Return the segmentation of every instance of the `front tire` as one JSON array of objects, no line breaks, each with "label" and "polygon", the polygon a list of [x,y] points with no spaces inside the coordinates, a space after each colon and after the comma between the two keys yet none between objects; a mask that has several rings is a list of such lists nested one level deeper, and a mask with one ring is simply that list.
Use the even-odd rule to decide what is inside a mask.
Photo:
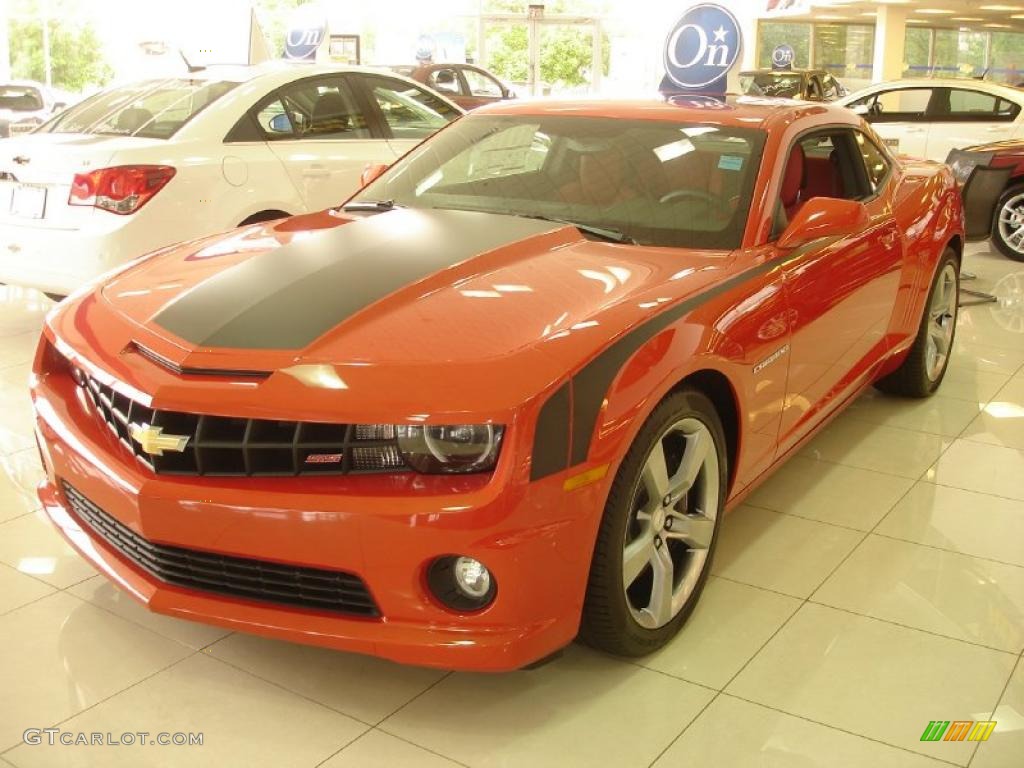
[{"label": "front tire", "polygon": [[993,218],[992,233],[992,240],[997,249],[1004,255],[1012,260],[1024,262],[1024,184],[1018,184],[1008,188],[1001,196],[996,205],[996,212]]},{"label": "front tire", "polygon": [[941,259],[930,289],[917,336],[906,358],[899,368],[877,382],[874,386],[885,392],[897,395],[921,398],[931,396],[941,383],[949,363],[955,336],[959,298],[959,263],[956,253],[947,247]]},{"label": "front tire", "polygon": [[723,515],[727,486],[727,462],[723,426],[711,402],[702,392],[687,388],[669,395],[656,408],[644,424],[625,457],[612,484],[597,537],[583,611],[580,636],[584,642],[612,654],[634,657],[648,654],[664,646],[678,632],[694,608],[707,579]]}]

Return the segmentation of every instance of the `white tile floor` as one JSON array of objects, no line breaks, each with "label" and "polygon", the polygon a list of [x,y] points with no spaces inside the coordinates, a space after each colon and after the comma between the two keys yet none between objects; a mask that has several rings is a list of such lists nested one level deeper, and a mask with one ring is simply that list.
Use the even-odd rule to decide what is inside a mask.
[{"label": "white tile floor", "polygon": [[[868,393],[726,520],[714,575],[686,630],[666,650],[633,664],[576,646],[546,668],[498,676],[444,673],[277,642],[149,614],[94,573],[39,519],[33,487],[39,478],[24,382],[47,301],[33,294],[0,288],[0,766],[224,765],[353,768],[413,766],[690,766],[911,767],[947,764],[985,768],[1024,766],[1024,318],[1024,266],[972,246],[967,264],[1002,302],[963,310],[955,359],[938,397],[913,403]],[[48,747],[21,744],[24,729],[54,727],[83,732],[202,731],[203,747]],[[997,729],[986,744],[919,741],[928,720],[997,720]]]}]

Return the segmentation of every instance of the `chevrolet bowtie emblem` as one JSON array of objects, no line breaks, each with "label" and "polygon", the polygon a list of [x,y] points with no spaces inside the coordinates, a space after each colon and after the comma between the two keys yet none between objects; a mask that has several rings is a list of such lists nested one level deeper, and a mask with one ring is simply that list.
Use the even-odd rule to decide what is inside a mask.
[{"label": "chevrolet bowtie emblem", "polygon": [[139,444],[142,451],[150,455],[161,456],[167,451],[180,452],[184,451],[189,441],[190,437],[186,435],[163,434],[163,427],[144,424],[131,424],[129,428],[130,436]]}]

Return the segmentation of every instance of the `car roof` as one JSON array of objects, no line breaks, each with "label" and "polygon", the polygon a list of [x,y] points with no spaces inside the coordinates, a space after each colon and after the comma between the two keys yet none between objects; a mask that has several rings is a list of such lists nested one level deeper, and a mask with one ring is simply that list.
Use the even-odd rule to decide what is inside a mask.
[{"label": "car roof", "polygon": [[[210,65],[191,73],[179,72],[168,74],[165,79],[182,78],[243,83],[261,79],[280,79],[285,82],[293,79],[297,73],[302,77],[330,74],[356,72],[380,74],[388,68],[382,67],[361,66],[342,64],[324,64],[309,62],[274,60],[251,66],[239,65]],[[157,80],[162,79],[158,77],[148,79]]]},{"label": "car roof", "polygon": [[820,69],[796,68],[783,69],[761,68],[754,68],[756,69],[744,70],[739,73],[740,75],[763,74],[826,74],[826,70]]},{"label": "car roof", "polygon": [[598,117],[645,120],[667,120],[679,122],[710,123],[726,126],[770,130],[776,122],[787,124],[808,115],[819,115],[827,111],[839,122],[859,125],[860,119],[848,109],[817,102],[729,94],[723,105],[709,108],[706,96],[653,97],[645,99],[614,99],[516,100],[499,102],[478,108],[470,115],[554,115]]}]

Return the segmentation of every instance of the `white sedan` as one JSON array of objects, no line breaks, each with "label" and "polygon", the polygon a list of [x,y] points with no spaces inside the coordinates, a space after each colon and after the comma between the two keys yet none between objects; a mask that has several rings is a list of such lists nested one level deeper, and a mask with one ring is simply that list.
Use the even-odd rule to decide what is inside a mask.
[{"label": "white sedan", "polygon": [[458,106],[409,79],[375,70],[347,67],[275,63],[252,68],[218,67],[169,79],[139,82],[106,90],[61,113],[29,136],[0,141],[0,282],[32,287],[60,297],[121,263],[170,244],[261,221],[338,206],[357,189],[366,166],[390,163],[463,112]]},{"label": "white sedan", "polygon": [[968,79],[908,79],[872,85],[837,101],[839,105],[846,106],[863,115],[893,152],[945,162],[950,151],[981,143],[988,143],[1024,136],[1024,90],[991,82]]}]

